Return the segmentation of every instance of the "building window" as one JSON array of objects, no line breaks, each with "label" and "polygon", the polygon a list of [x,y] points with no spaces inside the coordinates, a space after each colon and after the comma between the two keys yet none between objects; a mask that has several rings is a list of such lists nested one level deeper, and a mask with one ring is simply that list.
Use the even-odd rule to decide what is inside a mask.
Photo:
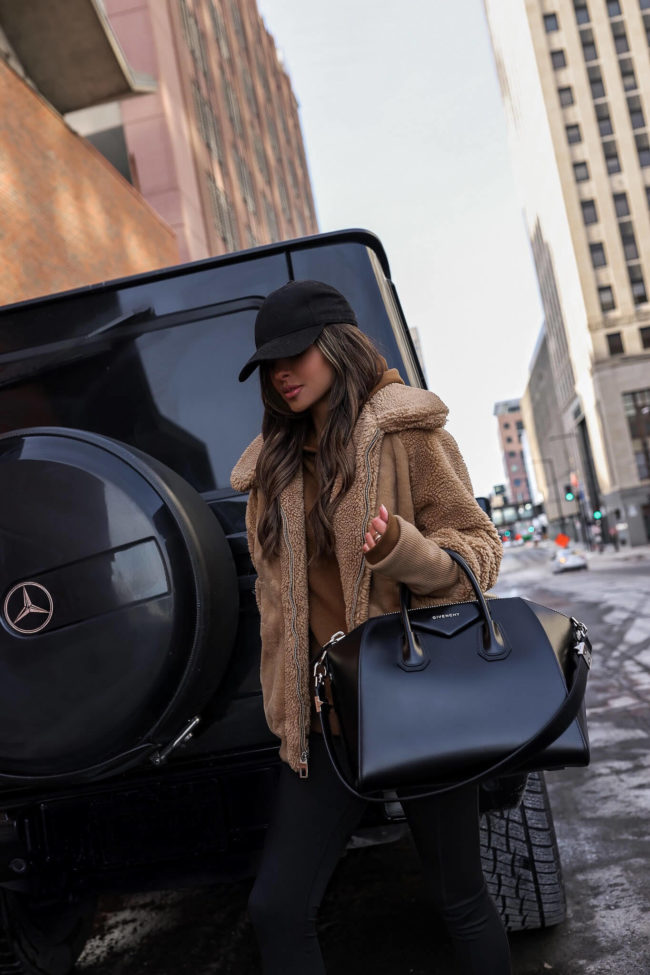
[{"label": "building window", "polygon": [[589,173],[588,166],[586,162],[575,162],[573,166],[575,178],[577,182],[585,181],[589,179]]},{"label": "building window", "polygon": [[221,57],[227,61],[230,57],[230,52],[227,34],[221,11],[217,7],[213,0],[209,8],[212,21],[214,35],[219,47]]},{"label": "building window", "polygon": [[581,201],[581,205],[584,223],[587,225],[598,222],[598,217],[595,200],[591,199]]},{"label": "building window", "polygon": [[546,14],[543,19],[544,23],[545,31],[548,33],[553,32],[559,30],[559,23],[558,19],[557,14],[553,13],[551,14]]},{"label": "building window", "polygon": [[637,261],[639,257],[633,226],[630,221],[623,221],[619,224],[619,228],[626,261]]},{"label": "building window", "polygon": [[640,327],[640,334],[642,346],[645,349],[650,349],[650,327]]},{"label": "building window", "polygon": [[565,107],[573,104],[574,102],[573,92],[571,87],[564,87],[558,89],[558,93],[561,106]]},{"label": "building window", "polygon": [[645,389],[623,394],[624,411],[628,421],[628,426],[637,467],[638,476],[640,480],[647,480],[650,476],[650,389]]},{"label": "building window", "polygon": [[516,457],[516,452],[514,451],[509,451],[508,455],[510,456],[508,457]]},{"label": "building window", "polygon": [[640,98],[638,95],[634,95],[627,98],[628,109],[630,117],[632,128],[635,129],[645,128],[645,120]]},{"label": "building window", "polygon": [[609,105],[605,102],[601,102],[595,106],[599,127],[600,136],[604,137],[613,134],[613,127],[609,111]]},{"label": "building window", "polygon": [[589,84],[591,88],[591,96],[595,101],[599,98],[605,98],[605,86],[601,72],[598,65],[592,64],[591,68],[587,68],[587,75],[589,79]]},{"label": "building window", "polygon": [[266,119],[269,137],[275,160],[279,160],[281,157],[281,153],[279,140],[276,126],[272,118],[270,116]]},{"label": "building window", "polygon": [[643,274],[640,265],[628,265],[628,275],[630,282],[634,303],[638,305],[647,302],[647,298]]},{"label": "building window", "polygon": [[503,428],[510,428],[510,423],[508,422],[504,422],[503,424]]},{"label": "building window", "polygon": [[595,66],[591,66],[588,70],[588,75],[591,89],[592,97],[595,100],[605,97],[606,94],[601,72],[599,67]]},{"label": "building window", "polygon": [[257,134],[254,135],[254,147],[258,170],[264,181],[268,183],[269,179],[269,171],[265,152],[261,137]]},{"label": "building window", "polygon": [[610,356],[623,353],[624,349],[623,348],[622,337],[620,332],[613,332],[606,335],[608,346]]},{"label": "building window", "polygon": [[616,306],[612,286],[600,286],[598,290],[601,309],[604,312],[608,312],[615,309]]},{"label": "building window", "polygon": [[618,22],[612,23],[612,33],[616,50],[618,54],[623,54],[629,52],[629,45],[626,32],[625,25],[622,21]]},{"label": "building window", "polygon": [[580,143],[582,139],[580,128],[578,124],[575,124],[566,126],[566,133],[569,144],[573,144]]},{"label": "building window", "polygon": [[629,215],[629,205],[627,195],[624,191],[620,193],[614,193],[613,198],[617,217],[623,217]]},{"label": "building window", "polygon": [[639,0],[639,3],[640,9],[650,9],[650,0]]},{"label": "building window", "polygon": [[608,0],[607,5],[607,11],[610,18],[622,15],[621,12],[620,2],[617,0]]},{"label": "building window", "polygon": [[240,12],[237,0],[230,0],[230,8],[231,18],[240,44],[245,50],[246,46],[246,38]]},{"label": "building window", "polygon": [[562,51],[551,51],[551,64],[553,65],[553,69],[556,71],[560,68],[566,68],[566,54]]},{"label": "building window", "polygon": [[600,242],[589,244],[590,249],[592,265],[595,268],[606,266],[607,262],[604,247],[604,245]]},{"label": "building window", "polygon": [[268,199],[264,198],[264,205],[266,220],[269,230],[271,243],[279,239],[279,232],[276,215],[273,207]]},{"label": "building window", "polygon": [[223,91],[228,113],[233,129],[238,136],[243,136],[243,127],[241,113],[239,103],[236,92],[227,77],[223,74],[222,79]]},{"label": "building window", "polygon": [[592,30],[588,29],[580,32],[580,37],[582,45],[584,58],[586,62],[597,60],[598,56],[596,46],[594,42]]},{"label": "building window", "polygon": [[253,183],[250,171],[245,161],[238,152],[235,151],[234,156],[240,187],[241,194],[249,213],[256,214],[256,204]]},{"label": "building window", "polygon": [[635,140],[638,154],[639,162],[642,168],[650,166],[650,143],[646,134],[640,134],[635,136]]},{"label": "building window", "polygon": [[646,194],[646,198],[649,209],[650,207],[650,186],[646,186],[645,188]]},{"label": "building window", "polygon": [[203,94],[196,81],[192,81],[192,89],[196,115],[203,140],[214,157],[221,161],[223,157],[221,134],[217,120],[210,103]]},{"label": "building window", "polygon": [[554,70],[557,70],[566,67],[567,62],[566,59],[565,51],[562,49],[551,51],[551,60]]},{"label": "building window", "polygon": [[[510,437],[506,437],[506,441],[507,443],[511,443],[512,441],[512,437],[508,436]],[[648,329],[649,334],[650,333],[650,329]]]},{"label": "building window", "polygon": [[585,4],[576,3],[574,7],[576,20],[579,25],[585,24],[590,22],[590,18],[588,8]]},{"label": "building window", "polygon": [[638,88],[632,60],[627,58],[619,60],[619,64],[623,85],[625,91],[630,91]]},{"label": "building window", "polygon": [[228,251],[235,251],[239,246],[231,208],[222,189],[218,187],[212,173],[206,173],[212,204],[215,226]]},{"label": "building window", "polygon": [[242,72],[242,79],[246,96],[246,100],[253,115],[257,117],[259,113],[257,101],[254,88],[253,80],[246,67],[244,65]]},{"label": "building window", "polygon": [[603,143],[603,149],[608,173],[613,174],[621,171],[620,161],[618,155],[616,144],[615,140],[611,140]]}]

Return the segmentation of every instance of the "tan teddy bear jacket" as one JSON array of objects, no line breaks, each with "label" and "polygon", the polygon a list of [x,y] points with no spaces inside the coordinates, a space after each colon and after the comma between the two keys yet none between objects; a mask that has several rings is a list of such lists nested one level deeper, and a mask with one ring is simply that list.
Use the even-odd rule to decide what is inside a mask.
[{"label": "tan teddy bear jacket", "polygon": [[[485,591],[495,584],[503,550],[496,529],[474,499],[469,475],[453,437],[444,430],[448,409],[433,392],[394,383],[381,387],[366,403],[358,418],[349,447],[355,454],[356,476],[350,489],[340,500],[333,518],[335,550],[340,572],[348,631],[372,616],[399,609],[399,582],[407,583],[415,597],[413,605],[439,604],[473,598],[468,580],[454,573],[454,582],[442,590],[431,581],[449,577],[450,558],[440,547],[453,548],[467,560]],[[261,618],[261,684],[268,727],[280,738],[280,756],[304,776],[308,773],[308,738],[310,721],[309,606],[302,467],[280,497],[284,544],[279,557],[268,558],[257,539],[257,524],[265,503],[256,483],[256,464],[262,444],[261,434],[247,447],[231,474],[233,489],[250,492],[246,515],[249,549],[257,573],[256,596]],[[399,539],[386,556],[371,565],[362,552],[365,530],[382,502],[395,517],[399,527]]]}]

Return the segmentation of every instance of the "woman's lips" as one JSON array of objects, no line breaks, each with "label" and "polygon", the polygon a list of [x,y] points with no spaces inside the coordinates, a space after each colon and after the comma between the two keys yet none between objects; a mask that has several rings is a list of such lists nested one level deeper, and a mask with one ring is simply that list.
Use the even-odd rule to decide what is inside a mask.
[{"label": "woman's lips", "polygon": [[292,387],[287,387],[283,392],[284,398],[291,399],[298,395],[298,393],[302,390],[303,386],[296,386]]}]

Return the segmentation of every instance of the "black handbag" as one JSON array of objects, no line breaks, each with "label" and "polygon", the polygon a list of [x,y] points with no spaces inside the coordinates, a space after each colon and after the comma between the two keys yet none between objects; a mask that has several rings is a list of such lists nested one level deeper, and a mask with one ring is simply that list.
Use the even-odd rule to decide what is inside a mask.
[{"label": "black handbag", "polygon": [[[428,796],[510,773],[588,765],[589,750],[584,697],[592,653],[585,626],[575,619],[520,597],[486,599],[471,569],[459,554],[445,549],[470,580],[477,600],[410,610],[410,591],[401,586],[401,611],[370,618],[348,634],[337,633],[324,648],[314,668],[316,703],[327,749],[338,776],[349,790],[371,801],[385,801],[385,790],[407,799]],[[332,741],[326,684],[328,679],[351,774],[344,775]]]}]

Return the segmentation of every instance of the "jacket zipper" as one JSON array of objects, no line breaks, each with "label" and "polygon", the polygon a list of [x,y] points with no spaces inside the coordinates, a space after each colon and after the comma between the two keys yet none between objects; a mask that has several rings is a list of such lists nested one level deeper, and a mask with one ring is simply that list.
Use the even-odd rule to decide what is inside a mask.
[{"label": "jacket zipper", "polygon": [[301,670],[299,658],[299,640],[296,625],[297,609],[294,597],[294,556],[289,537],[287,519],[285,512],[281,507],[281,512],[283,523],[283,533],[289,556],[289,570],[290,580],[289,591],[292,610],[291,626],[294,642],[293,653],[296,670],[296,686],[299,705],[300,745],[299,777],[308,778],[308,760],[309,754],[306,735],[305,710],[301,687]]},{"label": "jacket zipper", "polygon": [[[370,453],[381,433],[380,429],[377,429],[374,436],[365,453],[366,472],[365,501],[365,516],[362,529],[362,542],[365,537],[366,527],[368,525],[370,512],[370,490],[371,474],[369,460]],[[354,616],[355,616],[359,590],[365,567],[365,556],[362,555],[358,574],[356,580],[350,615],[350,625],[354,627]]]}]

